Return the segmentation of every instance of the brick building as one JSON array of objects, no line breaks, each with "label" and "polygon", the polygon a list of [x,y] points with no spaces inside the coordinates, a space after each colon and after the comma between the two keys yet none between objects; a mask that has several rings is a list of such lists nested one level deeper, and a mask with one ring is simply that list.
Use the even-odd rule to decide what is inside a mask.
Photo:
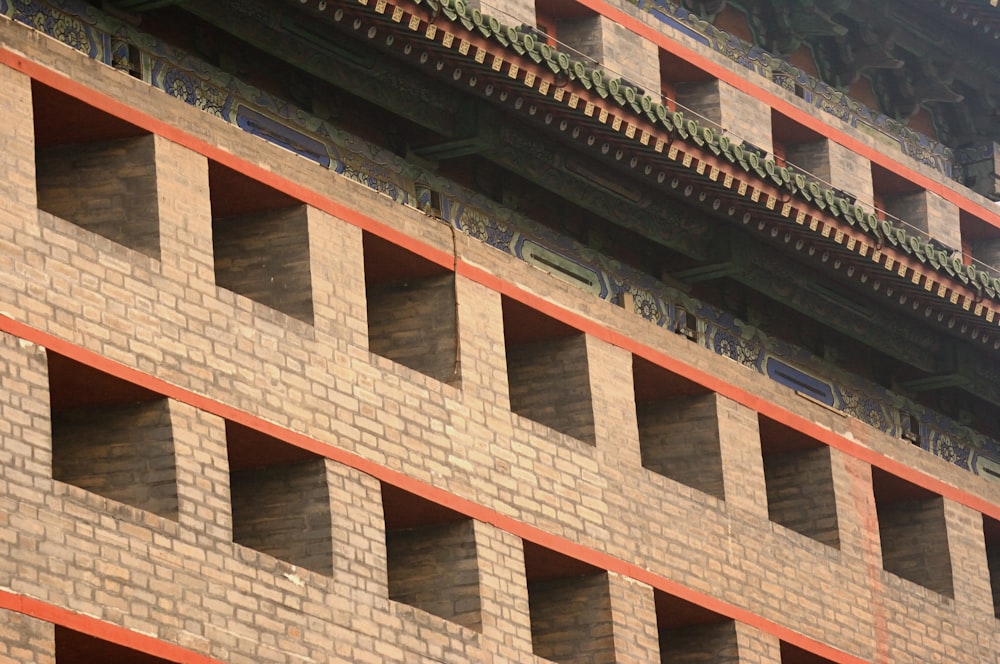
[{"label": "brick building", "polygon": [[1000,197],[1000,12],[996,2],[669,0],[240,0],[0,0],[0,662],[74,664],[96,662],[761,662],[1000,662],[1000,215],[992,200]]}]

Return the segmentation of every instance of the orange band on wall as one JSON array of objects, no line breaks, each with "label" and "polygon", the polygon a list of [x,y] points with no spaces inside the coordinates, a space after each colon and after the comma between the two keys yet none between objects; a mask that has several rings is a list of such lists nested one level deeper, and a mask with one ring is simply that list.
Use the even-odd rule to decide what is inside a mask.
[{"label": "orange band on wall", "polygon": [[[750,392],[734,386],[592,320],[566,310],[484,270],[461,261],[455,264],[454,256],[411,237],[301,185],[248,162],[157,119],[5,49],[0,49],[0,62],[69,95],[210,158],[445,267],[456,267],[458,274],[523,303],[562,322],[651,361],[762,414],[879,468],[999,520],[1000,507],[821,427]],[[113,361],[1,314],[0,330],[45,347],[89,366],[324,456],[545,547],[636,580],[749,625],[836,662],[857,663],[865,661],[832,648],[750,612],[688,588],[619,559],[556,536],[341,449],[265,421],[250,414]],[[0,606],[174,661],[200,663],[218,662],[157,639],[7,591],[0,591]],[[684,57],[731,84],[778,109],[805,125],[823,128],[823,133],[838,135],[838,142],[874,161],[898,171],[902,166],[846,135],[840,133],[784,101],[739,78],[727,70],[674,43],[660,33],[597,0],[581,0],[584,4],[620,21],[635,32]],[[921,175],[909,172],[913,181],[946,198],[964,201],[959,205],[1000,228],[1000,216],[960,197],[957,193]]]},{"label": "orange band on wall", "polygon": [[5,609],[79,632],[106,641],[167,660],[183,664],[224,664],[223,662],[176,645],[93,617],[73,612],[46,602],[5,590],[0,590],[0,609]]}]

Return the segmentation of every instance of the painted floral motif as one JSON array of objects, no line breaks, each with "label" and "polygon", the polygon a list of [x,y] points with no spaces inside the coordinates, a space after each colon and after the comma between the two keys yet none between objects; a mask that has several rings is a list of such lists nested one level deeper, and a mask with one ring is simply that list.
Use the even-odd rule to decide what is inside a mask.
[{"label": "painted floral motif", "polygon": [[733,334],[723,330],[718,329],[714,335],[713,349],[716,353],[737,361],[740,356],[740,344],[738,338]]},{"label": "painted floral motif", "polygon": [[465,232],[471,236],[484,242],[493,247],[509,253],[511,249],[511,243],[515,231],[504,223],[498,221],[482,210],[476,207],[465,206],[455,227]]},{"label": "painted floral motif", "polygon": [[713,327],[710,334],[712,341],[712,349],[719,354],[752,369],[756,369],[761,357],[761,350],[759,346],[740,336],[720,327]]},{"label": "painted floral motif", "polygon": [[897,435],[896,427],[879,401],[869,395],[845,389],[842,393],[843,403],[843,410],[853,417],[891,435]]},{"label": "painted floral motif", "polygon": [[938,456],[954,464],[963,468],[969,468],[970,454],[971,450],[967,447],[960,444],[953,438],[938,432],[934,432],[930,437],[928,444],[928,449]]},{"label": "painted floral motif", "polygon": [[[96,45],[91,44],[92,39],[82,23],[70,15],[53,12],[43,5],[35,2],[15,1],[10,8],[13,12],[13,18],[68,45],[77,50],[91,54]],[[8,9],[5,2],[3,9],[5,13]]]},{"label": "painted floral motif", "polygon": [[665,308],[662,304],[653,294],[639,290],[630,290],[634,300],[635,313],[647,320],[662,326],[665,324]]}]

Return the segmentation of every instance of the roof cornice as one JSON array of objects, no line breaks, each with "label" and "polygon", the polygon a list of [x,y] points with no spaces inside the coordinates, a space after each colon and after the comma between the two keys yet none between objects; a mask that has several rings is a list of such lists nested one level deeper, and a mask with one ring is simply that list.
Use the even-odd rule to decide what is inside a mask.
[{"label": "roof cornice", "polygon": [[346,27],[419,66],[500,105],[529,122],[576,139],[578,145],[615,168],[736,223],[771,244],[784,245],[807,262],[828,267],[898,307],[911,309],[949,332],[1000,349],[1000,278],[978,266],[964,265],[958,255],[911,230],[879,218],[845,192],[831,188],[807,174],[736,144],[715,128],[664,105],[591,62],[576,60],[536,40],[535,36],[466,6],[463,0],[360,0],[333,5],[317,0],[295,3]]}]

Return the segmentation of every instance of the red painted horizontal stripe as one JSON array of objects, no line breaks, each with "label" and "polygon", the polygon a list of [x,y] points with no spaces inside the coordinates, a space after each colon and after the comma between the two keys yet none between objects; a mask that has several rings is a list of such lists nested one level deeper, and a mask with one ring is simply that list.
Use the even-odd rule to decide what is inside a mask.
[{"label": "red painted horizontal stripe", "polygon": [[[116,376],[224,418],[229,419],[337,461],[372,476],[548,548],[642,582],[755,627],[836,662],[859,663],[864,661],[832,648],[750,612],[685,587],[626,562],[546,532],[350,453],[271,423],[120,364],[0,314],[0,329]],[[487,287],[518,300],[584,332],[618,346],[703,385],[735,401],[880,468],[1000,520],[1000,507],[829,431],[758,396],[724,382],[596,322],[566,310],[474,266],[459,261],[457,267],[458,273]],[[157,119],[5,49],[0,49],[0,61],[54,88],[261,181],[304,202],[449,268],[455,263],[452,255],[430,246],[301,185],[237,157]]]},{"label": "red painted horizontal stripe", "polygon": [[[865,661],[833,648],[748,611],[692,589],[607,554],[557,536],[439,488],[380,465],[366,458],[272,423],[228,405],[189,391],[124,365],[24,324],[4,315],[0,315],[0,330],[31,342],[104,372],[218,416],[267,434],[277,439],[331,459],[390,484],[549,549],[623,576],[629,577],[733,619],[755,627],[797,646],[843,664],[860,664]],[[558,309],[542,300],[537,300],[553,313],[560,313]],[[513,297],[519,293],[514,287],[505,288]],[[535,295],[524,299],[529,306],[535,303]]]},{"label": "red painted horizontal stripe", "polygon": [[120,645],[173,662],[184,664],[223,664],[223,662],[151,636],[139,633],[93,617],[77,613],[61,607],[36,599],[5,590],[0,590],[0,608],[9,610],[95,637],[99,639]]},{"label": "red painted horizontal stripe", "polygon": [[916,171],[911,167],[874,148],[769,91],[750,80],[711,60],[625,12],[609,5],[603,0],[575,0],[581,4],[601,14],[667,51],[684,59],[718,79],[766,104],[797,122],[901,176],[921,187],[938,195],[978,218],[1000,229],[1000,215],[995,210],[968,199],[941,182]]},{"label": "red painted horizontal stripe", "polygon": [[586,333],[629,351],[674,373],[680,375],[784,425],[791,427],[845,453],[959,503],[1000,520],[1000,506],[870,449],[789,411],[760,396],[726,382],[710,374],[690,366],[676,358],[644,345],[623,334],[578,314],[565,310],[550,301],[525,291],[477,268],[459,262],[458,273],[512,298]]}]

